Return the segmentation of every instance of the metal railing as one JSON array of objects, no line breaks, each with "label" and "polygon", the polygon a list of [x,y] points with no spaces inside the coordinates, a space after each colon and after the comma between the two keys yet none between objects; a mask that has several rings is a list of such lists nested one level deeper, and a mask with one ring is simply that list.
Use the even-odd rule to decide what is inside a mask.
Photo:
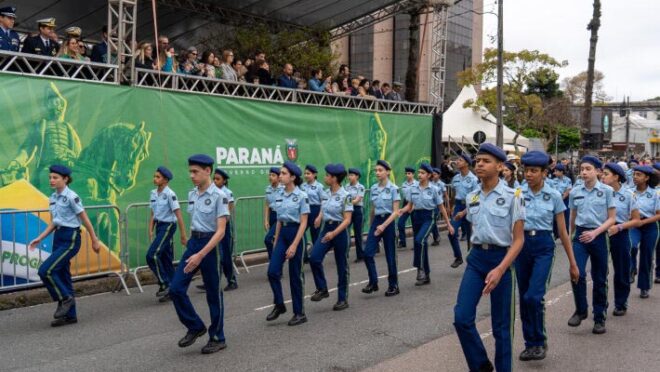
[{"label": "metal railing", "polygon": [[0,51],[0,72],[12,74],[25,75],[29,75],[52,78],[113,84],[118,83],[118,66],[111,64],[94,63],[92,62],[58,58],[29,54],[16,52]]},{"label": "metal railing", "polygon": [[[38,274],[39,267],[51,254],[43,249],[30,250],[28,246],[30,241],[37,237],[48,225],[47,221],[51,219],[49,209],[34,209],[32,210],[0,210],[0,238],[1,246],[0,261],[0,292],[11,290],[41,286],[43,284]],[[83,234],[79,253],[71,261],[71,275],[74,281],[84,279],[114,275],[118,277],[119,283],[126,293],[130,295],[123,274],[127,269],[123,263],[119,254],[115,253],[120,247],[110,247],[104,246],[98,254],[94,253],[91,247],[91,240],[88,234]],[[103,206],[91,206],[84,208],[93,224],[98,237],[104,244],[113,240],[114,230],[112,220],[119,216],[119,209],[114,206],[107,205]],[[53,233],[40,244],[42,248],[50,246],[52,250]]]}]

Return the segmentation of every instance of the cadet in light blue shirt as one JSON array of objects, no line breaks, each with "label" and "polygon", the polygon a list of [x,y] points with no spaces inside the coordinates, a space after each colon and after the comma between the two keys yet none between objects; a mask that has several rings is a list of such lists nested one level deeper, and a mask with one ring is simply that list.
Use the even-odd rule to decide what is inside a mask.
[{"label": "cadet in light blue shirt", "polygon": [[588,309],[586,287],[586,268],[587,260],[591,259],[591,274],[593,282],[593,296],[594,334],[602,334],[606,332],[605,322],[608,303],[607,298],[608,250],[605,232],[615,223],[615,207],[613,199],[613,189],[609,186],[602,184],[597,178],[602,166],[601,160],[593,156],[584,156],[580,163],[580,171],[584,184],[573,187],[569,196],[569,208],[571,209],[570,230],[573,237],[573,247],[580,274],[579,280],[573,284],[573,288],[576,310],[568,322],[569,327],[577,327],[588,315]]},{"label": "cadet in light blue shirt", "polygon": [[350,194],[353,206],[353,212],[351,216],[351,222],[355,244],[356,258],[355,262],[362,261],[364,256],[363,247],[363,238],[362,238],[364,218],[363,211],[363,207],[365,192],[365,188],[359,181],[362,172],[356,168],[349,168],[348,173],[349,183],[344,187]]},{"label": "cadet in light blue shirt", "polygon": [[[565,175],[566,168],[562,163],[558,163],[554,169],[555,180],[554,178],[554,187],[560,194],[563,202],[566,207],[564,213],[565,225],[568,230],[570,223],[570,209],[568,208],[569,194],[572,187],[572,183],[569,177]],[[553,225],[553,229],[555,238],[557,238],[559,235],[557,231],[557,226],[556,221]]]},{"label": "cadet in light blue shirt", "polygon": [[325,166],[326,175],[324,180],[329,189],[323,202],[321,215],[323,222],[323,226],[320,239],[315,242],[310,255],[310,265],[314,278],[316,290],[311,297],[311,301],[320,301],[324,298],[329,298],[328,287],[323,268],[323,259],[329,250],[333,248],[336,265],[338,280],[337,288],[338,296],[337,302],[333,307],[334,312],[348,308],[348,293],[349,279],[348,256],[350,245],[350,240],[348,228],[351,222],[351,215],[353,211],[353,206],[351,196],[341,185],[347,174],[344,164],[329,164]]},{"label": "cadet in light blue shirt", "polygon": [[[315,223],[320,213],[321,204],[324,197],[324,192],[323,187],[320,182],[317,181],[317,168],[313,165],[307,164],[304,172],[305,182],[300,186],[301,190],[305,192],[308,197],[310,210],[308,226],[310,233],[311,240],[310,245],[313,245],[316,241],[320,232],[320,225],[317,227]],[[308,261],[307,243],[305,243],[304,262]]]},{"label": "cadet in light blue shirt", "polygon": [[274,241],[276,222],[277,224],[277,213],[275,207],[275,203],[279,195],[283,189],[279,182],[280,167],[271,167],[269,173],[269,184],[266,188],[265,193],[264,218],[264,227],[267,232],[264,241],[269,258],[271,257]]},{"label": "cadet in light blue shirt", "polygon": [[462,230],[462,234],[469,238],[471,231],[471,226],[469,221],[465,218],[466,198],[467,194],[479,188],[479,183],[477,177],[470,171],[469,167],[472,163],[472,159],[467,153],[462,153],[455,162],[458,172],[452,179],[451,185],[455,194],[454,204],[451,223],[457,234],[448,235],[455,259],[451,266],[452,268],[456,268],[463,263],[462,252],[461,252],[458,234],[459,228]]},{"label": "cadet in light blue shirt", "polygon": [[[444,205],[448,208],[447,192],[447,188],[445,183],[441,179],[441,170],[438,168],[433,168],[433,173],[431,178],[430,185],[438,189],[438,193],[442,198]],[[431,229],[431,233],[433,241],[430,246],[438,246],[439,244],[440,236],[439,231],[437,226],[437,222],[440,217],[441,210],[436,207],[434,211],[433,222]]]},{"label": "cadet in light blue shirt", "polygon": [[[409,200],[407,198],[408,192],[411,187],[418,185],[418,181],[414,179],[415,170],[413,167],[407,166],[405,168],[405,172],[406,180],[402,183],[400,188],[401,194],[401,208],[405,207],[405,206]],[[398,248],[404,248],[407,246],[406,241],[406,232],[405,228],[408,218],[411,215],[408,213],[402,213],[399,217],[397,222],[398,238]]]},{"label": "cadet in light blue shirt", "polygon": [[51,187],[56,191],[49,197],[49,208],[51,215],[51,222],[44,231],[29,243],[28,247],[31,252],[54,230],[54,235],[50,255],[39,265],[38,274],[53,300],[59,303],[54,315],[55,320],[50,323],[52,327],[62,326],[77,323],[75,296],[70,270],[71,265],[70,261],[78,254],[81,244],[81,222],[85,227],[91,239],[93,251],[98,254],[100,247],[100,242],[77,194],[68,187],[72,180],[71,171],[68,167],[60,165],[51,165],[49,169],[49,180]]}]

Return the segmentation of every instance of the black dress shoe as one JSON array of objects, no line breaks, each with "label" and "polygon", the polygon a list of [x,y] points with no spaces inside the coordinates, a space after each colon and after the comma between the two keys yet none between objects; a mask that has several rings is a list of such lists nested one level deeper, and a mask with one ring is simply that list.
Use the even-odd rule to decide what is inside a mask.
[{"label": "black dress shoe", "polygon": [[347,309],[349,306],[350,305],[346,302],[348,301],[338,301],[333,307],[333,311],[339,311]]},{"label": "black dress shoe", "polygon": [[606,329],[605,322],[596,322],[594,325],[592,332],[592,333],[597,334],[602,334],[606,333]]},{"label": "black dress shoe", "polygon": [[575,312],[569,320],[568,325],[572,327],[577,327],[581,324],[582,320],[586,319],[588,316],[588,314],[580,314],[576,312]]},{"label": "black dress shoe", "polygon": [[439,246],[439,242],[438,240],[434,240],[431,244],[431,246]]},{"label": "black dress shoe", "polygon": [[357,263],[362,262],[363,260],[363,258],[357,258],[352,262]]},{"label": "black dress shoe", "polygon": [[463,261],[462,257],[456,257],[454,261],[450,266],[452,268],[456,268],[463,264]]},{"label": "black dress shoe", "polygon": [[217,352],[226,348],[226,343],[224,342],[211,340],[202,348],[201,353],[204,354],[211,354]]},{"label": "black dress shoe", "polygon": [[54,315],[54,318],[58,319],[66,316],[73,306],[75,306],[75,301],[74,297],[68,297],[62,301],[61,305],[58,305],[58,307]]},{"label": "black dress shoe", "polygon": [[656,277],[654,281],[654,283],[659,284],[660,284],[660,277]]},{"label": "black dress shoe", "polygon": [[397,247],[400,248],[406,248],[407,246],[405,242],[398,242],[398,243]]},{"label": "black dress shoe", "polygon": [[202,285],[197,285],[196,287],[197,289],[202,291],[206,291],[206,288],[204,284],[200,284]]},{"label": "black dress shoe", "polygon": [[546,358],[546,348],[543,346],[537,346],[532,348],[532,356],[533,360],[542,360]]},{"label": "black dress shoe", "polygon": [[170,301],[171,301],[171,297],[170,297],[169,293],[159,298],[158,300],[160,303],[164,303]]},{"label": "black dress shoe", "polygon": [[168,294],[169,292],[169,288],[167,287],[160,287],[156,294],[156,297],[162,297]]},{"label": "black dress shoe", "polygon": [[420,281],[424,279],[425,277],[425,272],[419,269],[417,271],[416,281]]},{"label": "black dress shoe", "polygon": [[296,326],[304,323],[307,322],[307,318],[305,314],[300,315],[296,314],[289,320],[288,325],[289,326]]},{"label": "black dress shoe", "polygon": [[462,241],[466,241],[467,237],[466,239],[466,236],[461,236],[459,240]]},{"label": "black dress shoe", "polygon": [[378,291],[379,289],[377,284],[373,285],[369,284],[361,290],[363,291],[361,292],[368,294]]},{"label": "black dress shoe", "polygon": [[528,361],[533,360],[533,347],[528,347],[524,349],[519,356],[519,360],[524,361]]},{"label": "black dress shoe", "polygon": [[430,284],[431,281],[429,276],[427,274],[422,280],[418,280],[415,284],[415,286],[421,286],[425,285]]},{"label": "black dress shoe", "polygon": [[315,302],[321,301],[324,297],[325,298],[329,297],[329,294],[326,288],[322,290],[316,290],[312,295],[310,299]]},{"label": "black dress shoe", "polygon": [[286,313],[286,308],[284,304],[280,304],[282,305],[275,305],[273,309],[266,319],[268,321],[272,321],[276,319],[282,314]]},{"label": "black dress shoe", "polygon": [[235,282],[230,282],[224,289],[224,291],[230,291],[234,290],[238,288],[238,284]]},{"label": "black dress shoe", "polygon": [[51,323],[51,327],[58,327],[66,325],[73,324],[77,323],[77,318],[64,317],[53,320]]},{"label": "black dress shoe", "polygon": [[188,331],[184,337],[183,338],[179,340],[178,345],[180,347],[187,347],[193,344],[194,344],[197,339],[205,334],[206,334],[206,329],[201,329],[203,330],[195,331]]},{"label": "black dress shoe", "polygon": [[478,372],[490,372],[494,371],[494,368],[491,362],[489,361],[488,361],[484,363],[479,367]]},{"label": "black dress shoe", "polygon": [[388,297],[394,296],[399,294],[400,292],[399,288],[397,287],[391,287],[385,292],[385,296]]},{"label": "black dress shoe", "polygon": [[641,290],[640,294],[640,298],[645,299],[649,298],[649,291],[647,290]]},{"label": "black dress shoe", "polygon": [[615,308],[613,312],[613,315],[616,316],[622,316],[626,315],[627,311],[627,309],[621,309]]},{"label": "black dress shoe", "polygon": [[638,272],[637,273],[637,269],[632,269],[631,271],[630,278],[630,282],[631,284],[635,282],[635,278]]},{"label": "black dress shoe", "polygon": [[58,301],[58,305],[55,311],[53,316],[55,320],[56,319],[57,319],[56,315],[54,314],[59,314],[57,313],[61,312],[62,301]]}]

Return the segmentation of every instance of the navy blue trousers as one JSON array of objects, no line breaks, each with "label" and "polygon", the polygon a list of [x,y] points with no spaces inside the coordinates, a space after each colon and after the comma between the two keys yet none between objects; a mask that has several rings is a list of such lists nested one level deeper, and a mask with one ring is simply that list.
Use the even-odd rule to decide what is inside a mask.
[{"label": "navy blue trousers", "polygon": [[433,221],[431,227],[431,234],[433,238],[434,243],[435,242],[439,241],[439,237],[440,237],[438,228],[437,223],[440,217],[440,209],[436,207],[434,210],[433,219]]},{"label": "navy blue trousers", "polygon": [[312,247],[315,244],[320,232],[321,227],[317,228],[314,225],[315,219],[319,216],[321,209],[321,205],[310,205],[310,212],[308,216],[308,222],[307,229],[309,230],[311,241],[306,240],[306,233],[304,241],[304,253],[303,251],[305,261],[308,261],[309,254],[307,250],[307,243],[311,242]]},{"label": "navy blue trousers", "polygon": [[[268,278],[273,293],[275,305],[284,305],[284,301],[281,282],[284,262],[286,261],[286,252],[293,242],[299,227],[299,224],[287,224],[287,226],[282,226],[277,241],[276,241],[268,268]],[[303,303],[304,293],[303,252],[304,248],[302,241],[298,245],[295,255],[288,261],[289,277],[294,314],[299,315],[304,315],[304,305]]]},{"label": "navy blue trousers", "polygon": [[351,218],[351,224],[354,238],[356,255],[356,259],[363,259],[364,255],[363,248],[363,236],[362,238],[364,218],[363,213],[363,206],[355,206]]},{"label": "navy blue trousers", "polygon": [[221,260],[222,270],[227,281],[227,284],[237,283],[236,274],[233,265],[233,244],[231,223],[228,221],[226,225],[225,234],[219,245],[221,250]]},{"label": "navy blue trousers", "polygon": [[201,250],[209,242],[212,232],[207,238],[192,238],[188,241],[186,250],[181,258],[180,263],[177,267],[170,286],[170,295],[180,321],[189,331],[194,332],[205,329],[205,324],[197,313],[187,293],[188,288],[193,277],[200,269],[206,290],[206,300],[209,308],[211,323],[208,329],[209,339],[211,340],[224,342],[224,311],[223,294],[220,284],[221,270],[220,253],[217,247],[210,251],[202,260],[200,265],[193,272],[185,273],[184,269],[187,259]]},{"label": "navy blue trousers", "polygon": [[[484,250],[480,248],[475,248],[470,250],[467,260],[467,266],[461,282],[454,311],[454,325],[470,371],[476,371],[489,360],[488,356],[475,323],[477,307],[482,296],[482,292],[485,286],[485,278],[490,271],[500,264],[507,253],[507,249]],[[500,281],[493,291],[489,294],[491,303],[491,318],[493,334],[495,341],[495,367],[498,372],[512,371],[512,350],[513,330],[515,314],[514,306],[515,286],[515,272],[513,268],[509,268],[503,275]]]},{"label": "navy blue trousers", "polygon": [[[70,260],[77,254],[80,249],[81,243],[81,234],[79,228],[60,227],[55,230],[53,239],[52,252],[50,256],[41,264],[38,270],[38,274],[49,293],[54,301],[61,301],[69,297],[75,297],[70,270]],[[75,304],[67,314],[66,317],[72,319],[77,317]]]},{"label": "navy blue trousers", "polygon": [[413,266],[419,270],[423,270],[426,274],[430,273],[430,268],[428,256],[428,239],[431,229],[434,224],[434,210],[423,210],[421,209],[412,211],[412,220],[414,239],[414,251]]},{"label": "navy blue trousers", "polygon": [[538,231],[534,237],[526,233],[523,247],[515,262],[516,275],[520,299],[520,315],[526,347],[542,346],[546,343],[547,337],[545,325],[545,302],[544,298],[550,282],[555,256],[555,244],[551,231]]},{"label": "navy blue trousers", "polygon": [[470,229],[471,229],[471,225],[464,216],[460,221],[455,221],[453,218],[455,215],[464,210],[466,206],[465,201],[461,200],[455,200],[454,210],[452,214],[451,224],[453,227],[455,232],[452,236],[448,234],[449,241],[453,250],[454,256],[456,258],[462,258],[462,255],[460,247],[459,236],[458,230],[460,226],[463,234],[467,234],[467,238],[469,242],[471,234]]},{"label": "navy blue trousers", "polygon": [[637,261],[639,246],[641,239],[641,232],[638,228],[633,228],[629,230],[631,245],[631,270],[637,270],[638,266],[637,265]]},{"label": "navy blue trousers", "polygon": [[269,259],[271,258],[274,244],[274,239],[276,227],[277,219],[277,214],[274,210],[270,210],[268,218],[269,224],[270,226],[266,234],[264,239],[264,243],[266,247]]},{"label": "navy blue trousers", "polygon": [[380,236],[375,236],[375,228],[384,222],[388,217],[388,215],[374,216],[373,222],[370,226],[364,253],[364,261],[368,271],[369,280],[369,284],[373,285],[377,285],[378,281],[378,276],[374,257],[378,248],[378,245],[381,240],[383,241],[388,270],[388,283],[390,288],[398,288],[398,280],[397,263],[395,243],[396,235],[394,223],[389,225]]},{"label": "navy blue trousers", "polygon": [[591,258],[591,275],[593,283],[593,313],[595,322],[604,322],[606,319],[606,315],[608,304],[608,289],[607,285],[608,267],[608,244],[605,233],[600,234],[591,243],[583,244],[578,240],[581,233],[592,229],[587,229],[577,226],[573,241],[573,248],[576,261],[580,274],[578,282],[572,284],[576,310],[580,314],[588,314],[588,309],[586,275],[586,268],[587,260]]},{"label": "navy blue trousers", "polygon": [[[405,228],[408,218],[410,217],[410,213],[404,213],[398,218],[397,222],[398,236],[399,245],[403,247],[407,247],[406,240],[406,233]],[[404,201],[403,205],[405,206],[407,203],[407,201]]]},{"label": "navy blue trousers", "polygon": [[338,279],[338,301],[346,301],[348,297],[348,290],[350,274],[348,263],[348,255],[350,243],[350,238],[347,229],[341,232],[334,238],[326,243],[322,242],[323,236],[332,231],[339,225],[339,221],[335,223],[325,223],[322,230],[320,237],[314,245],[311,252],[309,261],[312,271],[315,284],[317,290],[327,290],[328,287],[323,268],[323,260],[330,249],[333,249],[336,264]]},{"label": "navy blue trousers", "polygon": [[637,287],[641,290],[647,290],[651,289],[653,282],[653,274],[652,270],[654,258],[653,258],[655,251],[658,235],[658,227],[656,222],[642,226],[639,230],[640,234],[639,253],[639,274],[637,282]]},{"label": "navy blue trousers", "polygon": [[623,230],[609,237],[610,245],[610,252],[614,273],[613,282],[614,286],[615,309],[627,309],[627,304],[631,286],[630,283],[631,245],[630,236],[628,230]]},{"label": "navy blue trousers", "polygon": [[161,288],[169,287],[171,281],[174,274],[173,255],[173,237],[177,228],[176,223],[158,222],[155,226],[155,237],[150,246],[146,255],[146,261],[149,267],[156,277]]}]

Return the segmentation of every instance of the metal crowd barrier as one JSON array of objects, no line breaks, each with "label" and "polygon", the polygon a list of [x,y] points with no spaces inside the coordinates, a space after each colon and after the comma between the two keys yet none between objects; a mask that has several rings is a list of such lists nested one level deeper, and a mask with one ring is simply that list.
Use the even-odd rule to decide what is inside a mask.
[{"label": "metal crowd barrier", "polygon": [[265,223],[263,213],[265,202],[265,196],[250,196],[248,197],[240,197],[235,200],[235,205],[233,221],[232,225],[234,230],[234,254],[238,253],[241,263],[245,270],[249,273],[249,269],[244,258],[245,254],[266,252],[264,241],[266,231],[264,225]]},{"label": "metal crowd barrier", "polygon": [[[28,246],[30,241],[35,238],[46,228],[51,217],[49,209],[36,209],[32,210],[0,210],[0,239],[1,245],[0,264],[0,292],[26,288],[37,287],[43,285],[38,275],[39,266],[49,255],[41,249],[29,250]],[[80,251],[71,261],[71,276],[74,281],[91,278],[115,275],[118,277],[121,286],[129,296],[130,294],[123,275],[127,269],[121,260],[118,233],[120,211],[117,207],[108,205],[84,207],[87,213],[98,237],[105,245],[99,254],[94,253],[91,247],[91,240],[88,234],[83,234]],[[52,243],[53,233],[43,241]]]}]

